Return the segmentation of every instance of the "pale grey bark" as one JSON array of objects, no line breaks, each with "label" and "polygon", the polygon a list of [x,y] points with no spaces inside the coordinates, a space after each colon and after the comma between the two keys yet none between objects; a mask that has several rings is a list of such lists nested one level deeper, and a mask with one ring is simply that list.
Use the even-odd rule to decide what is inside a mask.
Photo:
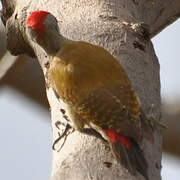
[{"label": "pale grey bark", "polygon": [[[46,71],[45,65],[49,57],[44,52],[40,47],[27,39],[25,32],[24,20],[29,13],[35,10],[40,9],[49,11],[56,16],[59,22],[59,26],[62,34],[66,37],[73,40],[84,40],[102,46],[108,50],[122,63],[128,74],[140,98],[143,109],[147,116],[155,119],[159,122],[160,112],[160,91],[159,68],[159,64],[151,42],[146,35],[149,27],[144,24],[149,25],[150,37],[152,37],[177,18],[180,14],[180,4],[178,0],[174,0],[173,3],[169,0],[163,0],[163,4],[161,0],[66,0],[59,1],[55,0],[27,0],[26,2],[22,0],[16,0],[16,6],[13,0],[6,1],[2,2],[11,2],[11,7],[8,16],[8,12],[3,11],[4,21],[7,21],[6,25],[8,37],[8,48],[14,54],[19,54],[23,52],[33,55],[34,51],[44,72]],[[53,150],[52,180],[83,180],[87,179],[99,180],[120,179],[124,180],[128,179],[137,180],[143,179],[142,175],[132,176],[123,168],[115,163],[109,148],[105,145],[97,138],[75,132],[69,134],[63,147],[59,152]],[[155,138],[154,145],[144,141],[141,146],[145,153],[149,166],[149,174],[150,180],[160,180],[161,160],[161,132],[157,129],[154,134]],[[66,123],[60,110],[63,106],[63,102],[59,102],[51,89],[47,89],[47,93],[51,109],[52,124],[53,130],[53,141],[57,138],[58,130],[55,126],[55,122],[60,121]],[[108,168],[104,162],[111,162],[112,166]],[[61,146],[62,140],[57,146]]]},{"label": "pale grey bark", "polygon": [[145,17],[143,18],[146,23],[150,25],[151,29],[150,31],[151,37],[154,37],[156,35],[166,27],[170,24],[172,23],[180,17],[180,1],[178,0],[157,0],[148,0],[152,2],[152,5],[149,5],[149,7],[145,6],[143,16]]}]

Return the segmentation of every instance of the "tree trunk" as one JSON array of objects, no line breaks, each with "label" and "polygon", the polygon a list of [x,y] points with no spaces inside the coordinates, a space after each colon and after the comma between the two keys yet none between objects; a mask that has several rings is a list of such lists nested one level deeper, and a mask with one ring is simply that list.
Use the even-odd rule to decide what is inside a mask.
[{"label": "tree trunk", "polygon": [[[162,0],[63,0],[59,1],[55,0],[29,0],[25,1],[17,0],[1,0],[3,4],[2,19],[6,24],[8,39],[8,48],[12,54],[16,54],[26,53],[32,56],[36,55],[44,73],[47,60],[49,58],[41,48],[29,40],[26,35],[24,22],[28,14],[33,11],[38,9],[47,10],[56,16],[58,20],[60,29],[63,36],[73,40],[81,40],[102,46],[112,53],[124,67],[127,72],[132,83],[140,98],[143,110],[149,118],[152,118],[158,121],[160,120],[160,91],[159,64],[149,37],[153,37],[165,27],[179,17],[180,13],[180,0],[164,0],[162,5]],[[122,179],[123,180],[129,179],[138,180],[143,179],[142,175],[133,176],[125,169],[120,165],[115,163],[109,148],[104,145],[102,141],[92,136],[85,135],[77,132],[69,132],[65,142],[60,151],[53,150],[52,180],[100,180],[107,180],[111,179],[116,180]],[[154,145],[144,141],[141,145],[149,166],[149,180],[160,180],[162,144],[160,129],[156,129],[154,133],[155,139]],[[58,131],[62,132],[66,123],[63,114],[60,110],[64,108],[63,102],[59,102],[51,89],[47,89],[47,94],[51,110],[53,133],[53,142],[58,136]],[[60,125],[60,131],[54,124],[59,120],[64,123]],[[64,139],[60,139],[62,140],[56,145],[56,149],[62,145]]]}]

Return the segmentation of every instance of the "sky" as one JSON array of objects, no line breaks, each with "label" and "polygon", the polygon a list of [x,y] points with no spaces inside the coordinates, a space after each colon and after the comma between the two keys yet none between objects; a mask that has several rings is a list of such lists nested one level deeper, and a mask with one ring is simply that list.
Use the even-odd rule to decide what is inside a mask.
[{"label": "sky", "polygon": [[161,93],[164,98],[169,100],[170,101],[174,101],[177,97],[180,101],[180,33],[180,20],[177,20],[176,22],[169,26],[165,29],[157,36],[153,38],[153,42],[156,54],[158,56],[160,64],[161,88]]},{"label": "sky", "polygon": [[[52,135],[50,123],[50,115],[41,107],[17,92],[7,87],[5,87],[0,89],[0,118],[1,122],[0,131],[0,140],[1,144],[0,149],[0,179],[7,180],[48,180],[50,176],[51,164],[51,137]],[[162,96],[170,101],[177,99],[180,99],[180,43],[180,19],[167,28],[157,36],[153,40],[154,45],[157,56],[158,56],[161,68],[161,92]],[[162,163],[163,167],[162,174],[163,180],[175,180],[180,179],[180,160],[168,154],[163,154],[163,159]]]},{"label": "sky", "polygon": [[48,112],[40,106],[32,102],[20,94],[8,88],[0,89],[0,119],[1,123],[0,130],[0,140],[1,144],[0,153],[0,179],[3,180],[48,180],[50,176],[51,160],[51,133],[50,116]]}]

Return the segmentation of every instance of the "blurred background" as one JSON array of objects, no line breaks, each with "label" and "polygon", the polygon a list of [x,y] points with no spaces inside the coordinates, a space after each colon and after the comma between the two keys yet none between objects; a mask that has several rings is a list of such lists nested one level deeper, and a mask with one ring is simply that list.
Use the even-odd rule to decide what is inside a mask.
[{"label": "blurred background", "polygon": [[[26,56],[13,57],[6,51],[6,47],[5,38],[6,40],[5,29],[0,21],[0,69],[1,67],[1,63],[12,61],[16,63],[9,69],[7,74],[0,80],[0,118],[1,122],[0,131],[0,140],[1,144],[0,149],[0,179],[9,180],[14,179],[25,180],[48,180],[50,176],[51,162],[52,157],[51,152],[51,138],[52,134],[51,129],[50,115],[49,115],[42,73],[38,64],[37,61]],[[164,132],[162,171],[162,180],[175,180],[180,179],[180,34],[180,19],[167,28],[152,40],[161,66],[161,85],[163,121],[168,125],[168,130]]]}]

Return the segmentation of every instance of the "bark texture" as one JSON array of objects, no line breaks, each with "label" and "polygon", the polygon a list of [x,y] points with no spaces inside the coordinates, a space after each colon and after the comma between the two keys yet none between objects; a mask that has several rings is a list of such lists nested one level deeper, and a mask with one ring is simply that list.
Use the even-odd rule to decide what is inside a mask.
[{"label": "bark texture", "polygon": [[[61,33],[66,37],[73,40],[82,40],[102,46],[112,53],[124,67],[128,74],[133,84],[134,88],[138,93],[143,109],[147,116],[159,121],[160,113],[160,91],[159,68],[159,63],[154,51],[153,46],[148,36],[152,37],[159,32],[165,27],[179,17],[180,13],[180,4],[179,0],[164,0],[163,3],[159,0],[63,0],[59,1],[55,0],[26,0],[28,1],[18,0],[2,0],[4,8],[2,12],[2,16],[7,29],[8,49],[14,54],[26,53],[32,56],[36,55],[44,73],[46,72],[46,63],[49,58],[41,48],[26,38],[24,22],[28,14],[34,10],[41,9],[49,11],[57,17]],[[53,150],[52,180],[91,180],[107,180],[111,179],[116,180],[122,179],[143,180],[142,175],[131,176],[126,169],[115,163],[109,148],[101,141],[95,137],[82,134],[75,132],[69,132],[64,145],[59,152]],[[149,179],[154,180],[160,180],[161,160],[161,155],[162,151],[161,146],[161,132],[157,129],[154,134],[155,138],[154,145],[144,141],[141,145],[149,165]],[[64,109],[63,102],[59,102],[51,89],[47,89],[47,94],[51,110],[53,133],[54,141],[58,136],[58,132],[62,132],[66,123],[62,109]],[[56,121],[62,121],[58,129],[55,125]],[[56,148],[60,147],[63,142],[63,138],[56,146]],[[4,10],[9,9],[9,11]]]}]

